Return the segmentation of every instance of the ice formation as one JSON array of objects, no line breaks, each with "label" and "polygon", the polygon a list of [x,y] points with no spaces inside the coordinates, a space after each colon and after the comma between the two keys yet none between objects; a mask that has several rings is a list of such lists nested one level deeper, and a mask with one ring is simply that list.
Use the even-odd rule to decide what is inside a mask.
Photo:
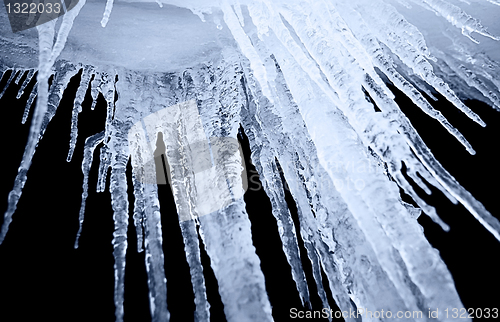
[{"label": "ice formation", "polygon": [[[374,311],[423,311],[423,316],[414,321],[428,321],[427,308],[463,308],[447,267],[426,239],[416,219],[422,210],[444,229],[449,229],[433,208],[419,197],[403,174],[403,163],[408,176],[425,191],[430,191],[422,179],[442,191],[453,203],[461,203],[500,241],[500,223],[440,165],[398,105],[386,84],[390,82],[426,113],[440,122],[472,155],[476,152],[466,139],[427,99],[437,92],[481,126],[486,124],[460,100],[459,95],[481,99],[500,111],[499,38],[461,8],[465,7],[481,18],[486,10],[498,10],[498,1],[470,1],[473,5],[447,0],[352,0],[348,2],[339,0],[221,0],[218,4],[195,0],[116,1],[101,2],[80,0],[73,9],[60,18],[14,35],[9,29],[5,14],[1,12],[0,63],[7,85],[24,79],[18,98],[36,73],[36,83],[22,119],[24,124],[36,96],[29,139],[9,200],[0,240],[4,239],[21,195],[35,150],[56,110],[69,80],[81,72],[81,83],[75,96],[68,157],[71,162],[78,132],[78,114],[88,88],[95,103],[99,94],[107,101],[106,130],[85,139],[84,172],[80,225],[84,219],[89,173],[94,153],[99,146],[99,191],[105,190],[106,172],[111,169],[110,188],[114,224],[115,292],[116,321],[123,321],[124,279],[129,215],[133,216],[138,240],[138,249],[145,252],[152,321],[168,321],[167,294],[162,245],[161,224],[156,183],[146,178],[154,172],[150,161],[158,139],[165,146],[169,177],[177,208],[195,296],[197,321],[209,321],[209,310],[200,255],[199,235],[211,260],[228,321],[273,321],[271,306],[254,246],[243,199],[242,161],[236,144],[241,127],[250,141],[251,156],[273,208],[285,254],[303,304],[307,307],[310,297],[296,239],[303,239],[323,306],[328,308],[326,282],[338,306],[345,311],[368,308]],[[130,159],[133,166],[134,214],[128,214],[126,166]],[[285,181],[296,204],[300,225],[298,237],[283,192]],[[401,201],[399,187],[411,196],[420,209]]]}]

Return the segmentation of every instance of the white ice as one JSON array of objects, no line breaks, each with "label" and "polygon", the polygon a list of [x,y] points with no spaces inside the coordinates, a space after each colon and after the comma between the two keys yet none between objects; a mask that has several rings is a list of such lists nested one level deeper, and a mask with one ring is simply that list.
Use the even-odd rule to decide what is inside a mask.
[{"label": "white ice", "polygon": [[[57,108],[69,80],[82,69],[81,83],[74,101],[68,157],[69,162],[76,147],[80,107],[88,89],[95,104],[100,93],[107,103],[106,130],[87,139],[84,152],[82,206],[78,221],[83,222],[93,150],[100,146],[98,191],[104,191],[107,169],[111,168],[110,190],[114,224],[115,292],[116,321],[122,321],[128,225],[128,185],[133,186],[135,199],[133,216],[139,251],[145,251],[152,321],[169,321],[162,243],[161,221],[153,156],[158,142],[164,145],[169,174],[163,180],[172,186],[195,298],[197,321],[208,321],[210,315],[200,254],[203,245],[210,258],[228,321],[273,321],[272,311],[258,257],[253,246],[250,224],[243,197],[246,187],[244,165],[236,136],[241,125],[250,140],[252,162],[259,172],[264,190],[269,197],[285,255],[304,306],[310,305],[310,293],[301,263],[310,261],[317,290],[324,307],[328,307],[326,283],[341,310],[364,308],[374,311],[423,311],[423,317],[414,321],[426,321],[427,308],[443,310],[463,307],[447,267],[426,239],[416,219],[422,210],[445,230],[449,228],[433,207],[419,196],[403,174],[403,162],[408,176],[421,188],[430,194],[429,184],[437,188],[453,202],[462,204],[500,241],[500,222],[440,165],[396,102],[384,79],[388,79],[420,109],[440,122],[472,155],[476,152],[466,138],[424,97],[439,93],[475,122],[485,127],[488,120],[483,120],[463,103],[463,97],[480,99],[500,110],[500,30],[498,1],[392,0],[223,0],[213,3],[197,0],[106,1],[82,0],[62,18],[15,34],[11,32],[5,11],[0,12],[0,66],[2,75],[11,70],[7,83],[18,83],[26,73],[18,99],[37,70],[37,83],[28,101],[22,122],[26,120],[36,96],[29,141],[11,193],[0,237],[2,243],[21,196],[35,150]],[[284,195],[283,177],[297,206],[300,228],[297,234]],[[401,200],[399,187],[414,199],[417,209]],[[298,238],[305,243],[307,258],[300,259]],[[130,159],[133,171],[132,182],[127,182],[126,167]],[[49,89],[48,81],[51,75],[56,75]]]}]

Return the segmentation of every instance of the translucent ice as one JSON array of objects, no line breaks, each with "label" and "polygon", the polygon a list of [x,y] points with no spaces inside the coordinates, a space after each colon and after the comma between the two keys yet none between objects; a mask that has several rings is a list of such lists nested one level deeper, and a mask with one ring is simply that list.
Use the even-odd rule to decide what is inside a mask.
[{"label": "translucent ice", "polygon": [[[95,106],[100,94],[106,103],[105,130],[86,139],[82,169],[84,176],[79,235],[83,224],[90,169],[94,151],[100,151],[97,191],[104,191],[109,168],[114,227],[115,311],[117,322],[124,319],[124,292],[129,206],[127,189],[130,184],[135,198],[133,216],[139,251],[145,252],[152,321],[168,321],[167,288],[157,182],[171,185],[190,271],[198,321],[208,321],[210,317],[200,246],[208,253],[228,321],[273,321],[272,312],[260,263],[253,244],[250,224],[243,197],[247,185],[245,167],[237,138],[240,126],[249,139],[252,159],[271,204],[285,255],[303,305],[310,306],[311,296],[302,264],[309,260],[319,298],[326,309],[330,295],[342,310],[368,309],[372,311],[423,311],[430,307],[441,310],[463,307],[450,273],[436,251],[428,242],[415,218],[422,212],[444,228],[449,229],[432,206],[420,198],[404,174],[429,194],[431,185],[443,192],[453,203],[461,203],[500,241],[500,223],[440,165],[395,100],[387,82],[399,89],[419,108],[435,119],[473,155],[474,147],[426,98],[437,92],[482,127],[487,123],[463,103],[460,97],[474,97],[500,109],[500,64],[499,25],[483,12],[498,10],[498,1],[471,1],[470,14],[462,8],[465,2],[438,0],[385,1],[381,0],[295,0],[222,0],[216,4],[200,0],[112,1],[79,1],[75,8],[58,19],[15,34],[9,29],[6,13],[0,12],[0,68],[7,87],[24,79],[17,97],[21,96],[35,74],[37,82],[29,98],[22,121],[26,121],[35,96],[36,100],[28,143],[8,203],[0,236],[0,243],[4,240],[21,196],[35,150],[56,110],[70,79],[81,71],[81,81],[74,100],[68,158],[71,162],[78,136],[78,116],[88,90]],[[297,207],[298,223],[294,223],[283,191],[285,183]],[[166,178],[157,176],[154,158],[162,155]],[[414,199],[420,210],[402,201],[399,187]],[[307,258],[300,259],[299,240],[303,241]],[[132,182],[127,182],[126,169],[129,162],[132,166]],[[426,321],[426,314],[413,320]]]}]

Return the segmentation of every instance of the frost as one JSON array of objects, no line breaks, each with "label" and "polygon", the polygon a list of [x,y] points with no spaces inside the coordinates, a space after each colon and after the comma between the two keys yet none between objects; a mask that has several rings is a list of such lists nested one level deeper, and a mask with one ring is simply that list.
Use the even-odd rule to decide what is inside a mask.
[{"label": "frost", "polygon": [[[311,308],[311,293],[302,263],[310,262],[315,286],[324,308],[329,308],[329,295],[342,310],[411,311],[443,310],[463,307],[447,267],[426,239],[416,218],[425,214],[446,230],[450,229],[432,206],[424,201],[407,178],[429,195],[435,186],[454,203],[460,203],[500,241],[500,222],[441,166],[399,106],[390,88],[396,87],[420,109],[440,123],[471,155],[477,153],[464,135],[427,101],[438,93],[480,126],[487,123],[461,101],[463,97],[480,99],[500,110],[500,70],[498,37],[460,7],[443,0],[397,0],[308,1],[226,0],[210,5],[202,1],[165,0],[105,2],[79,0],[74,9],[56,20],[37,26],[36,33],[9,34],[1,39],[2,97],[12,83],[22,83],[16,98],[20,98],[37,75],[21,121],[25,123],[36,98],[27,146],[8,203],[0,236],[0,244],[5,238],[21,195],[35,150],[53,116],[72,77],[81,74],[72,109],[68,162],[77,150],[78,119],[86,93],[90,92],[92,111],[101,97],[106,103],[105,130],[86,139],[83,149],[83,189],[75,248],[82,233],[90,170],[95,149],[99,146],[97,192],[104,192],[108,173],[114,224],[113,243],[115,281],[114,292],[116,321],[123,321],[128,222],[132,215],[139,253],[144,251],[152,321],[169,321],[164,265],[173,265],[164,259],[162,229],[157,184],[170,184],[179,220],[194,296],[196,321],[210,321],[210,310],[201,255],[203,246],[218,283],[227,321],[273,321],[272,308],[252,238],[250,221],[243,196],[248,186],[245,165],[238,139],[245,133],[250,145],[252,162],[259,173],[262,187],[269,198],[284,253],[303,306]],[[438,15],[428,26],[408,10],[415,7]],[[294,223],[285,195],[287,188],[296,206],[298,221]],[[28,52],[16,48],[38,48],[38,67],[29,62]],[[457,27],[429,32],[438,22]],[[130,215],[127,189],[132,189],[135,201]],[[400,187],[419,207],[402,201]],[[470,4],[493,7],[498,1],[489,0]],[[132,181],[128,182],[126,173],[129,163],[132,169]],[[299,244],[305,247],[307,258],[301,258]],[[471,36],[474,32],[485,39],[480,42]]]}]

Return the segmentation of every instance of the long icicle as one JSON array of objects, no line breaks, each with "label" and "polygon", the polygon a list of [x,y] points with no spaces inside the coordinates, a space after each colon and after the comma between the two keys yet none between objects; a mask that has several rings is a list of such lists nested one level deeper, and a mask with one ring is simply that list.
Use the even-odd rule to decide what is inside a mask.
[{"label": "long icicle", "polygon": [[[141,122],[130,128],[128,134],[129,151],[131,155],[132,179],[135,200],[133,217],[136,230],[138,251],[144,249],[146,269],[148,278],[148,290],[152,322],[161,322],[168,321],[170,316],[167,306],[167,293],[165,273],[164,268],[165,262],[162,243],[162,229],[160,209],[157,190],[155,165],[150,159],[153,155]],[[120,97],[116,104],[116,110],[122,112],[128,109],[142,109],[147,108],[148,101],[137,97],[143,94],[150,94],[151,86],[144,86],[143,80],[140,76],[134,79],[135,74],[131,73],[116,82],[116,89]],[[107,163],[108,161],[102,159],[101,162]],[[112,137],[122,134],[115,133]],[[106,170],[109,165],[105,165]]]},{"label": "long icicle", "polygon": [[18,85],[20,81],[23,77],[25,73],[25,70],[20,70],[14,82],[17,86]]},{"label": "long icicle", "polygon": [[38,95],[38,83],[36,82],[31,92],[26,104],[23,114],[22,120],[22,124],[25,124],[28,118],[30,112],[31,106],[32,106],[35,99]]},{"label": "long icicle", "polygon": [[70,138],[69,149],[67,159],[68,162],[70,162],[72,158],[76,144],[77,140],[78,132],[78,116],[82,111],[82,104],[86,93],[89,86],[89,83],[93,73],[93,68],[89,66],[84,66],[83,70],[80,83],[76,93],[73,105]]},{"label": "long icicle", "polygon": [[109,191],[111,195],[111,200],[113,211],[114,228],[112,244],[114,249],[113,253],[115,262],[114,265],[115,278],[114,285],[114,297],[116,322],[123,322],[124,311],[123,307],[124,297],[125,271],[127,243],[128,215],[128,206],[127,183],[126,170],[128,159],[128,146],[124,140],[117,136],[110,143],[113,154],[111,166],[111,173]]},{"label": "long icicle", "polygon": [[34,70],[36,69],[30,69],[28,72],[28,73],[20,88],[16,97],[18,100],[23,95],[24,91],[28,85],[31,81],[36,71]]},{"label": "long icicle", "polygon": [[9,87],[17,72],[17,70],[12,68],[11,73],[4,87],[0,93],[0,97],[1,99]]},{"label": "long icicle", "polygon": [[[69,78],[63,80],[62,86],[53,86],[61,92],[56,91],[53,101],[49,101],[49,93],[48,82],[52,68],[63,48],[74,20],[86,0],[80,0],[76,8],[63,17],[55,43],[54,39],[57,19],[54,19],[36,27],[38,32],[39,40],[39,59],[37,79],[38,85],[37,87],[38,95],[36,110],[33,117],[27,144],[25,150],[15,181],[13,190],[9,194],[8,208],[4,215],[5,219],[0,234],[0,245],[3,241],[12,220],[12,216],[15,211],[24,186],[27,179],[27,173],[32,161],[36,147],[44,132],[48,124],[54,115],[65,88],[73,74],[69,70],[65,70],[64,77],[69,76]],[[49,110],[49,103],[52,105]],[[25,120],[24,114],[22,119]],[[68,65],[69,69],[72,65]]]},{"label": "long icicle", "polygon": [[76,237],[74,248],[79,248],[79,240],[82,230],[84,219],[86,201],[88,194],[88,184],[89,174],[93,159],[93,155],[94,151],[98,144],[102,143],[104,136],[104,132],[101,132],[87,138],[85,142],[84,151],[84,155],[82,163],[82,171],[84,176],[82,188],[83,188],[81,204],[79,215],[79,228]]},{"label": "long icicle", "polygon": [[205,279],[203,273],[203,267],[201,261],[200,245],[199,243],[197,229],[197,221],[193,220],[189,220],[185,221],[181,221],[180,225],[184,243],[184,247],[187,261],[189,265],[193,290],[195,297],[195,322],[210,321],[210,305],[208,301],[205,283]]},{"label": "long icicle", "polygon": [[[50,57],[53,42],[55,26],[55,21],[53,20],[39,26],[37,28],[39,35],[39,46],[40,50],[39,61],[38,86],[38,91],[42,93],[37,101],[37,108],[30,129],[29,137],[21,163],[15,181],[14,186],[8,197],[8,208],[4,215],[4,221],[0,235],[0,245],[3,241],[12,220],[12,216],[15,211],[24,186],[27,178],[27,172],[30,167],[34,152],[39,139],[40,134],[43,130],[43,126],[42,122],[47,110],[48,100],[48,80],[50,73],[51,66],[48,65]],[[13,79],[12,73],[10,79]]]}]

